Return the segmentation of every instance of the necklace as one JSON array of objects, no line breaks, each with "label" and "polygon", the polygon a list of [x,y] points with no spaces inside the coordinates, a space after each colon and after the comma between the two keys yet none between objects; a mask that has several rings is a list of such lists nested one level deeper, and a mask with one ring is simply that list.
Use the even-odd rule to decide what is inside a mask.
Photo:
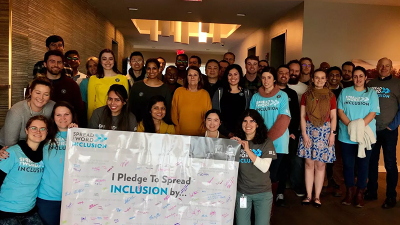
[{"label": "necklace", "polygon": [[[207,131],[205,133],[205,137],[209,137]],[[219,138],[219,131],[217,131],[217,137],[215,138]]]},{"label": "necklace", "polygon": [[[33,111],[31,107],[31,104],[29,100],[27,103],[27,104],[30,110],[30,114],[32,118],[34,112]],[[40,112],[39,110],[39,115],[44,115],[45,111],[44,110],[44,106],[41,110]]]}]

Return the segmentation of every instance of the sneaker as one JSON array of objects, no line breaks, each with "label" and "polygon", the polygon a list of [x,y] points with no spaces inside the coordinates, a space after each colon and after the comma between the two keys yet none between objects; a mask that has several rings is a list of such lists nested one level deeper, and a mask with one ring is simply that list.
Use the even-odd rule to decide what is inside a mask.
[{"label": "sneaker", "polygon": [[305,195],[305,191],[301,190],[303,189],[298,188],[294,188],[293,190],[298,197],[304,197]]},{"label": "sneaker", "polygon": [[286,207],[285,201],[284,199],[284,195],[282,194],[278,194],[276,199],[275,204],[277,207]]}]

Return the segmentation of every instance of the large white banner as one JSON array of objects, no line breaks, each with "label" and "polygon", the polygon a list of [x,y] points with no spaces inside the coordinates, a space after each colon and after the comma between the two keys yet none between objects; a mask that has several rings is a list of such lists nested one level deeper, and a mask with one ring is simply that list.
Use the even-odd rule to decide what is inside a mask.
[{"label": "large white banner", "polygon": [[200,137],[98,130],[74,128],[68,131],[64,176],[61,220],[59,224],[94,224],[101,225],[114,224],[199,225],[213,224],[211,225],[233,224],[238,168],[238,159],[240,147],[235,140],[215,139]]}]

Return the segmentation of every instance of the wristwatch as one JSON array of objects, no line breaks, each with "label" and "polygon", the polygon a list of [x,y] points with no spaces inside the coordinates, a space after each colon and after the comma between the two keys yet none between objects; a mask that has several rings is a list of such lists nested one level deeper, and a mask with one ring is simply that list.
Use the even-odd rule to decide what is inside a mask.
[{"label": "wristwatch", "polygon": [[332,133],[336,135],[337,135],[337,131],[335,130],[334,129]]}]

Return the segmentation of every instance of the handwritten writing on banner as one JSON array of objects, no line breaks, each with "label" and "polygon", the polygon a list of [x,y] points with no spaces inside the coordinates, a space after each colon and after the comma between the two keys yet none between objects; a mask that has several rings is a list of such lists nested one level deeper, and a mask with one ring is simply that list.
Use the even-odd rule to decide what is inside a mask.
[{"label": "handwritten writing on banner", "polygon": [[202,137],[110,131],[73,128],[68,131],[68,137],[64,175],[61,224],[71,225],[86,224],[119,224],[123,225],[134,224],[177,224],[181,225],[200,224],[233,224],[234,209],[236,196],[236,186],[238,167],[238,153],[240,148],[236,141],[221,139],[214,139]]}]

